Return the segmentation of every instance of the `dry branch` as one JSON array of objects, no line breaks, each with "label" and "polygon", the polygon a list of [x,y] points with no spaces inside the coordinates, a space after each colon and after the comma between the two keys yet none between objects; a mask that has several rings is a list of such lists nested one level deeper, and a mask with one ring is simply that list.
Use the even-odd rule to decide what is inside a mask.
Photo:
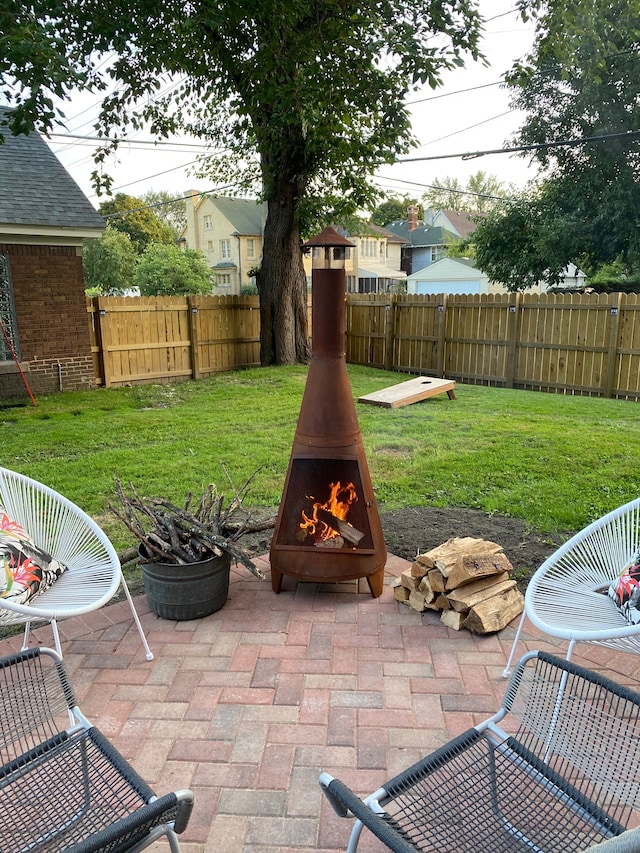
[{"label": "dry branch", "polygon": [[[237,562],[241,563],[256,577],[263,579],[264,575],[252,560],[254,554],[240,544],[239,539],[248,528],[251,516],[242,506],[242,500],[256,471],[238,492],[232,485],[234,496],[228,506],[224,507],[224,497],[212,483],[204,490],[193,512],[188,511],[193,497],[190,492],[181,508],[164,499],[140,497],[132,483],[128,486],[131,494],[126,494],[120,481],[116,478],[116,491],[122,506],[117,509],[110,505],[110,509],[139,540],[148,559],[181,565],[197,562],[227,553]],[[232,514],[241,513],[241,521],[234,522],[234,530],[227,530]]]}]

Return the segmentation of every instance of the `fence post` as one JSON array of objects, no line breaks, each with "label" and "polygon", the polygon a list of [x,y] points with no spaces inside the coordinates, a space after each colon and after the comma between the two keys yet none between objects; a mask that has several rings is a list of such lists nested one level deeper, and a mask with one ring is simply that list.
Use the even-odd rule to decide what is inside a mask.
[{"label": "fence post", "polygon": [[448,294],[442,294],[442,301],[437,307],[437,330],[436,353],[436,376],[439,378],[444,378],[445,366],[446,326],[446,315],[448,298]]},{"label": "fence post", "polygon": [[111,387],[112,379],[111,362],[108,349],[109,345],[107,298],[103,297],[96,297],[95,302],[96,334],[97,344],[99,348],[98,352],[98,356],[101,362],[103,383],[105,388]]},{"label": "fence post", "polygon": [[515,380],[517,353],[519,318],[519,310],[522,298],[520,291],[510,295],[509,304],[509,312],[507,328],[507,349],[505,369],[506,388],[513,388]]},{"label": "fence post", "polygon": [[190,342],[192,378],[195,380],[201,378],[199,343],[198,324],[197,320],[198,308],[196,304],[194,295],[190,294],[187,298],[188,322]]},{"label": "fence post", "polygon": [[387,303],[385,307],[385,341],[384,368],[389,371],[393,370],[394,331],[395,327],[396,294],[390,292],[387,296]]},{"label": "fence post", "polygon": [[615,373],[619,324],[623,297],[623,293],[611,293],[610,311],[609,334],[607,357],[603,388],[603,396],[608,397],[613,397],[613,390]]}]

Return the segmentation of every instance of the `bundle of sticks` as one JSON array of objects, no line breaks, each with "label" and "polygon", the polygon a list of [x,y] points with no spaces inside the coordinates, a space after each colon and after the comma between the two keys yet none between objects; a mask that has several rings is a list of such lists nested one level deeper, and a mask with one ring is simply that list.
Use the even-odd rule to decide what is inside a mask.
[{"label": "bundle of sticks", "polygon": [[179,507],[165,499],[139,496],[133,484],[129,483],[130,494],[126,493],[120,480],[116,479],[116,491],[122,507],[109,506],[111,511],[138,539],[148,560],[181,565],[200,561],[226,553],[246,567],[256,577],[263,579],[264,575],[252,559],[255,555],[238,541],[244,533],[274,527],[275,519],[254,523],[250,512],[244,509],[242,500],[256,471],[238,492],[232,485],[234,495],[225,508],[225,497],[213,483],[204,489],[197,503],[193,504],[193,493],[188,494],[183,505]]}]

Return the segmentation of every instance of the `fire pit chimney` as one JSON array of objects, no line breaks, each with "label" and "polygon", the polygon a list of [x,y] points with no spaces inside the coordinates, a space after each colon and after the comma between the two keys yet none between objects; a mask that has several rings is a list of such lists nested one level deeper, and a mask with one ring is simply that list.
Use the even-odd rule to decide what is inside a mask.
[{"label": "fire pit chimney", "polygon": [[272,588],[279,593],[284,575],[312,582],[337,582],[366,577],[373,597],[381,595],[387,553],[365,455],[346,366],[345,341],[345,272],[346,250],[355,246],[333,228],[325,228],[323,232],[305,243],[304,248],[314,250],[312,274],[312,356],[270,552]]}]

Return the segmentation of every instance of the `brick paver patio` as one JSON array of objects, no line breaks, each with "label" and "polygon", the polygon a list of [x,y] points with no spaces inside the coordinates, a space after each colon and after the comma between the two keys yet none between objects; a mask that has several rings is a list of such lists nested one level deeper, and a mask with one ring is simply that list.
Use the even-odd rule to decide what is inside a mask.
[{"label": "brick paver patio", "polygon": [[[514,633],[513,625],[496,635],[482,637],[444,627],[435,613],[419,614],[394,601],[388,584],[379,600],[371,598],[365,581],[328,586],[284,580],[282,593],[274,595],[269,580],[259,582],[240,569],[233,571],[229,602],[218,613],[194,622],[165,622],[150,612],[144,596],[135,600],[155,658],[147,662],[126,603],[114,604],[90,616],[61,623],[63,650],[82,708],[159,793],[188,786],[196,792],[196,805],[189,828],[181,837],[183,853],[298,853],[312,849],[332,853],[345,850],[351,823],[335,816],[321,795],[316,781],[320,770],[328,770],[362,793],[369,793],[390,776],[496,709],[504,690],[503,670]],[[582,644],[575,659],[636,687],[640,676],[640,658]],[[564,647],[535,636],[530,628],[521,649],[543,647],[564,653]],[[388,581],[409,564],[390,556],[386,569]],[[51,645],[51,630],[46,626],[33,632],[32,643]],[[365,833],[359,849],[364,853],[382,851],[379,843]],[[0,641],[2,655],[20,647],[20,637]],[[169,846],[158,842],[153,849],[166,852]],[[268,559],[261,559],[268,575]]]}]

